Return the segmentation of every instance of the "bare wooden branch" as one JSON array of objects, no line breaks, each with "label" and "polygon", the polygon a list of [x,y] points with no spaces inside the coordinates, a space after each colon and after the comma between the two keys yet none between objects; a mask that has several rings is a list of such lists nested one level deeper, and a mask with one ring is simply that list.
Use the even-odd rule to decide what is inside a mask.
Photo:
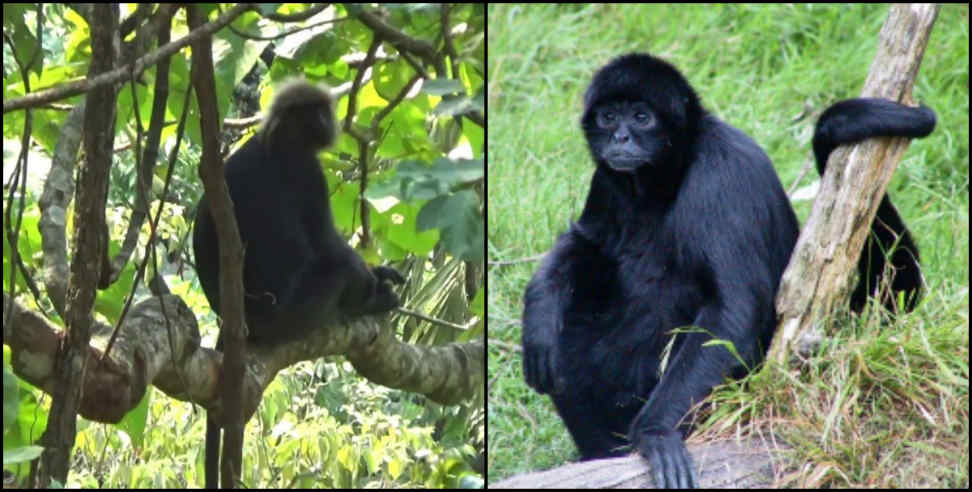
[{"label": "bare wooden branch", "polygon": [[[349,8],[349,12],[360,21],[376,33],[380,38],[389,42],[400,50],[413,53],[430,63],[434,61],[436,54],[435,46],[424,40],[410,36],[388,24],[378,15],[368,11],[363,7]],[[442,77],[447,76],[443,71],[436,75]]]},{"label": "bare wooden branch", "polygon": [[[203,182],[218,240],[219,262],[219,286],[220,314],[223,321],[219,335],[225,355],[221,373],[221,384],[224,415],[224,434],[219,476],[224,487],[237,488],[242,466],[243,427],[246,421],[243,416],[244,382],[244,358],[246,354],[246,334],[243,297],[243,274],[244,252],[231,198],[224,176],[224,164],[219,154],[219,118],[212,52],[212,39],[208,36],[201,36],[193,42],[191,79],[200,109],[202,142],[203,150],[198,172]],[[204,26],[205,18],[199,6],[187,6],[187,20],[191,29],[200,30]],[[211,423],[206,440],[207,464],[205,482],[208,488],[218,483],[209,464],[210,448],[219,444],[211,441]]]},{"label": "bare wooden branch", "polygon": [[[910,140],[903,138],[879,138],[840,148],[831,154],[818,197],[800,236],[783,277],[777,299],[777,309],[780,328],[775,337],[768,357],[780,363],[786,362],[790,348],[796,340],[805,334],[812,337],[818,336],[815,324],[826,318],[838,306],[845,305],[856,265],[878,206],[893,173]],[[863,91],[864,97],[879,97],[903,102],[908,99],[938,10],[936,5],[925,4],[893,5],[880,34],[879,46]]]},{"label": "bare wooden branch", "polygon": [[[105,221],[105,208],[114,137],[116,87],[110,83],[88,92],[84,117],[84,145],[86,157],[80,169],[73,221],[75,232],[65,306],[66,337],[57,356],[58,360],[47,429],[41,439],[45,449],[41,455],[37,486],[48,487],[52,478],[65,484],[76,435],[77,413],[83,397],[82,388],[88,365],[87,352],[91,337],[92,309],[95,299],[96,285],[101,273],[101,261],[107,248],[107,227]],[[119,10],[118,4],[97,4],[92,7],[91,18],[95,21],[91,30],[92,56],[87,77],[91,80],[112,69],[116,61],[117,33]]]},{"label": "bare wooden branch", "polygon": [[[688,449],[699,472],[699,485],[703,488],[767,488],[777,485],[777,478],[782,474],[783,464],[773,443],[759,439],[724,441],[701,444],[689,444]],[[525,489],[548,488],[590,488],[595,489],[618,488],[656,488],[650,473],[650,466],[637,454],[624,457],[567,464],[554,469],[512,477],[494,484],[490,484],[489,488],[521,488]]]},{"label": "bare wooden branch", "polygon": [[[87,92],[105,84],[113,84],[126,79],[139,76],[143,71],[157,63],[162,58],[171,56],[202,37],[211,37],[213,33],[218,31],[252,8],[252,4],[236,4],[212,22],[205,24],[181,38],[157,49],[151,53],[140,58],[131,63],[107,72],[102,73],[95,77],[59,85],[55,87],[31,93],[24,96],[3,101],[2,112],[6,112],[30,107],[36,107]],[[159,8],[177,8],[164,5]]]},{"label": "bare wooden branch", "polygon": [[41,238],[44,261],[43,280],[47,289],[47,294],[59,315],[65,317],[64,306],[67,287],[68,270],[66,225],[68,207],[74,195],[75,186],[74,173],[81,141],[84,112],[85,106],[83,102],[76,106],[64,120],[60,130],[50,169],[44,181],[43,191],[38,203],[41,213],[38,225]]}]

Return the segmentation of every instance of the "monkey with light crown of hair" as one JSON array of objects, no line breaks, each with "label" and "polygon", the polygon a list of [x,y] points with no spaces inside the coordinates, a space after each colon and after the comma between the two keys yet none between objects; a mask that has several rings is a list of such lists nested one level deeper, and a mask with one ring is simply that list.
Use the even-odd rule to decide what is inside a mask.
[{"label": "monkey with light crown of hair", "polygon": [[[243,272],[245,318],[248,329],[248,344],[267,346],[302,338],[311,331],[363,315],[384,313],[399,306],[399,299],[389,282],[401,284],[405,279],[394,269],[382,266],[370,268],[336,230],[332,216],[327,182],[316,153],[334,143],[337,132],[332,98],[328,90],[298,78],[281,85],[259,132],[226,160],[225,175],[245,253]],[[204,194],[199,203],[193,235],[196,269],[204,292],[214,312],[219,313],[219,252],[215,226]],[[218,487],[218,425],[210,419],[207,428],[206,451],[206,488]]]}]

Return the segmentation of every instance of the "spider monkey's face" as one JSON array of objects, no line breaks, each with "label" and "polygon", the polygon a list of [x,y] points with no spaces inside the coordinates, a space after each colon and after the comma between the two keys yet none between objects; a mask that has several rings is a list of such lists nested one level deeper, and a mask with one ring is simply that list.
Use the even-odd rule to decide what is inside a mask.
[{"label": "spider monkey's face", "polygon": [[587,113],[583,126],[593,157],[600,164],[604,164],[614,170],[624,172],[632,172],[645,165],[653,166],[658,165],[663,161],[667,139],[662,122],[658,115],[646,102],[621,100],[596,103]]},{"label": "spider monkey's face", "polygon": [[305,135],[305,141],[309,143],[316,149],[329,147],[335,139],[336,127],[333,112],[329,103],[324,101],[299,107],[294,110],[294,114],[299,131]]}]

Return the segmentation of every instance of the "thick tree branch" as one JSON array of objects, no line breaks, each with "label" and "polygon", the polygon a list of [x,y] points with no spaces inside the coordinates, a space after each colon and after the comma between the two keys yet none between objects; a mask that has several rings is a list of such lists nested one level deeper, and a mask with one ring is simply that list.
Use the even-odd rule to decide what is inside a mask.
[{"label": "thick tree branch", "polygon": [[[219,422],[222,405],[219,376],[223,355],[213,349],[202,347],[195,315],[178,295],[145,298],[135,303],[122,325],[115,345],[104,363],[98,364],[112,329],[104,323],[94,322],[92,344],[86,349],[89,362],[79,414],[92,421],[116,423],[140,401],[149,383],[173,398],[196,403],[207,409]],[[298,362],[330,355],[345,355],[372,382],[388,387],[422,394],[439,403],[447,405],[477,397],[485,383],[485,352],[482,341],[434,346],[410,345],[394,337],[382,318],[366,317],[349,323],[322,327],[306,337],[271,349],[250,348],[244,363],[244,419],[250,418],[259,404],[264,390],[280,371]],[[10,323],[3,325],[3,340],[12,348],[12,366],[17,376],[49,393],[53,390],[55,356],[65,332],[38,313],[13,301]],[[4,304],[11,299],[4,293]]]}]

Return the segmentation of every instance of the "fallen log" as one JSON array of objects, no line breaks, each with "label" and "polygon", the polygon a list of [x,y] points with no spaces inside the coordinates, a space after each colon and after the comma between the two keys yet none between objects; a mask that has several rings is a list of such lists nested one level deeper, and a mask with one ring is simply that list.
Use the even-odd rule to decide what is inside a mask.
[{"label": "fallen log", "polygon": [[[780,452],[782,444],[757,438],[739,440],[728,440],[687,445],[697,468],[700,488],[773,488],[782,474],[784,464]],[[574,463],[570,463],[554,469],[515,476],[490,485],[489,488],[590,488],[594,489],[611,488],[655,488],[648,463],[635,454],[623,457]]]}]

